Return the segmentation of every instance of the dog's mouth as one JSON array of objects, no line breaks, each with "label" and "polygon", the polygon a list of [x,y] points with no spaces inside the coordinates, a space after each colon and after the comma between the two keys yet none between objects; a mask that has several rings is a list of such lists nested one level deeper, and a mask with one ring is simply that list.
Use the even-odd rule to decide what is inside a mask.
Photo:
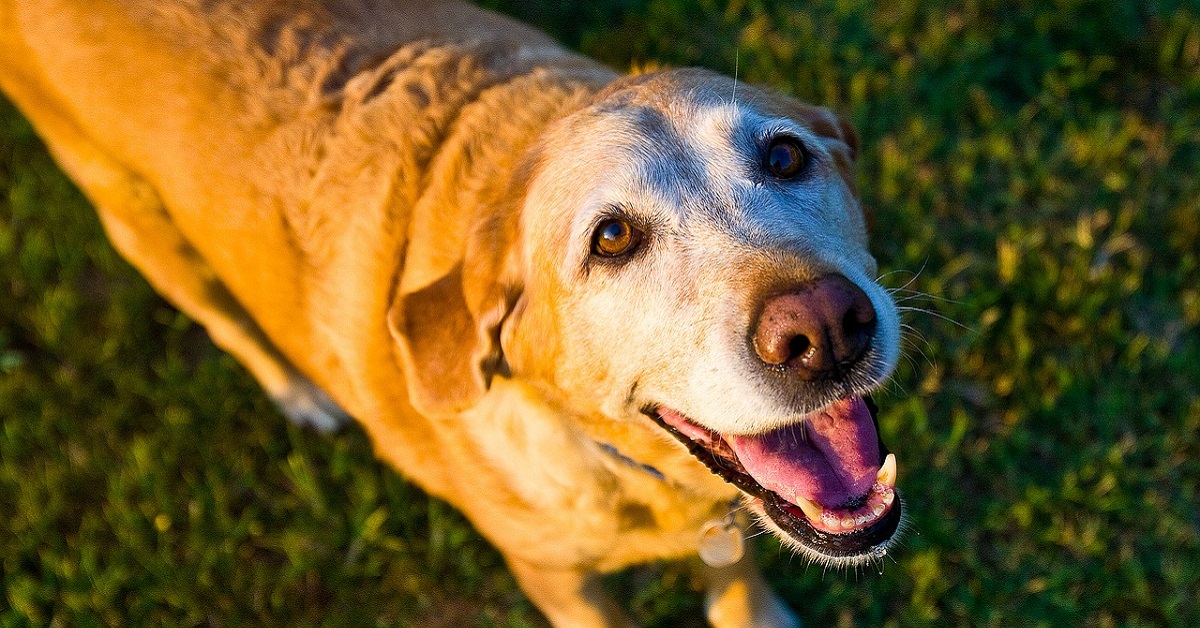
[{"label": "dog's mouth", "polygon": [[887,452],[878,434],[875,404],[867,396],[845,398],[806,416],[802,421],[763,434],[747,436],[724,435],[696,423],[681,414],[662,406],[648,410],[647,414],[682,443],[713,472],[751,497],[753,507],[790,541],[815,558],[833,564],[855,564],[881,557],[897,534],[902,517],[902,506],[895,486],[897,474],[895,456]]}]

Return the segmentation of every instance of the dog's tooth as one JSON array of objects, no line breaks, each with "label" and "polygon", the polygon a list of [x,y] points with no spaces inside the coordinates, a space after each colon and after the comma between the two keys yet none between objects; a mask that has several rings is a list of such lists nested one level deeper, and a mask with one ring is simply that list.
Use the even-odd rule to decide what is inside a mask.
[{"label": "dog's tooth", "polygon": [[886,506],[890,506],[893,502],[895,498],[895,493],[890,491],[883,495],[883,504]]},{"label": "dog's tooth", "polygon": [[853,530],[856,526],[854,517],[850,516],[846,516],[841,519],[840,523],[843,530]]},{"label": "dog's tooth", "polygon": [[795,496],[795,504],[799,506],[809,520],[815,522],[820,521],[825,510],[816,502],[800,496]]},{"label": "dog's tooth", "polygon": [[897,476],[897,466],[896,459],[894,454],[889,453],[886,457],[877,475],[876,481],[881,484],[888,487],[895,487]]},{"label": "dog's tooth", "polygon": [[872,505],[872,512],[873,516],[877,517],[881,515],[886,508],[885,504],[881,502],[877,502]]}]

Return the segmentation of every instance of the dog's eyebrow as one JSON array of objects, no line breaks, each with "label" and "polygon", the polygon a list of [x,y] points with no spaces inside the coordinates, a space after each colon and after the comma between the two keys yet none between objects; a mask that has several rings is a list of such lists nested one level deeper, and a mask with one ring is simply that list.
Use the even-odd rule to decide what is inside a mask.
[{"label": "dog's eyebrow", "polygon": [[651,105],[638,104],[603,108],[597,111],[597,115],[609,118],[615,118],[624,122],[631,127],[623,137],[637,140],[629,144],[640,154],[650,156],[658,153],[662,147],[676,147],[681,149],[687,145],[685,135],[672,118],[659,108]]}]

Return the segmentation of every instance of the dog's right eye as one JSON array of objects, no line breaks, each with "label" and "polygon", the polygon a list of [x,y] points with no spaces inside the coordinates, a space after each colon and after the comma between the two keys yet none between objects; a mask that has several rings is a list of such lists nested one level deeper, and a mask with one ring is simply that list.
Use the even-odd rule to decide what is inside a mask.
[{"label": "dog's right eye", "polygon": [[770,174],[779,179],[793,179],[804,170],[808,159],[807,152],[801,143],[793,137],[781,136],[774,139],[770,144],[767,149],[764,161],[764,165]]},{"label": "dog's right eye", "polygon": [[619,218],[608,218],[598,224],[593,234],[592,253],[601,257],[614,258],[628,255],[634,252],[640,246],[643,236],[642,231],[636,228],[627,221]]}]

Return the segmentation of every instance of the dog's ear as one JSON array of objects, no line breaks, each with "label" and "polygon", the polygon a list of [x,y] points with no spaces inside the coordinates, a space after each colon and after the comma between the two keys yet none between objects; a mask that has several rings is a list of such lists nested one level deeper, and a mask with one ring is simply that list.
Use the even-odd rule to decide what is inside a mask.
[{"label": "dog's ear", "polygon": [[824,107],[808,105],[801,105],[799,116],[814,132],[828,140],[832,150],[845,153],[845,157],[851,162],[857,159],[859,147],[859,138],[857,132],[847,120]]},{"label": "dog's ear", "polygon": [[499,290],[482,296],[482,300],[474,305],[468,302],[468,282],[461,264],[435,282],[414,292],[396,296],[388,315],[389,329],[397,346],[408,389],[410,402],[418,411],[430,416],[454,415],[473,406],[490,386],[492,376],[504,368],[499,339],[501,326],[515,301],[514,295]]},{"label": "dog's ear", "polygon": [[836,167],[857,196],[853,172],[853,166],[859,152],[859,138],[857,132],[848,121],[824,107],[802,104],[796,107],[794,116],[806,124],[813,132],[823,138],[826,147],[834,157]]},{"label": "dog's ear", "polygon": [[[521,284],[516,261],[517,220],[515,212],[502,212],[465,230],[447,225],[445,209],[437,222],[410,230],[410,241],[405,258],[405,269],[386,318],[405,377],[411,405],[426,416],[451,416],[472,407],[489,388],[493,375],[507,373],[500,342],[501,328],[518,301]],[[468,215],[459,218],[470,224]]]}]

